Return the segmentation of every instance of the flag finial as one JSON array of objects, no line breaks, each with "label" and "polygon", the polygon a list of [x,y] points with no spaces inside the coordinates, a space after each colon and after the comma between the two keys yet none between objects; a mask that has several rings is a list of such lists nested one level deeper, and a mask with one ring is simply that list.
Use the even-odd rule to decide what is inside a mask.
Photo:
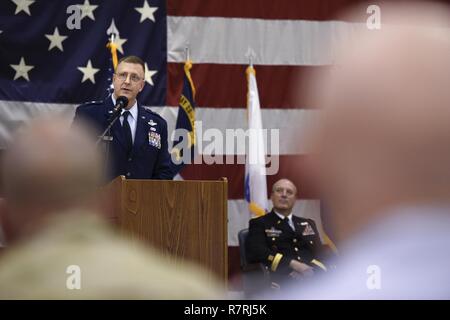
[{"label": "flag finial", "polygon": [[249,46],[247,51],[245,55],[245,57],[247,57],[249,61],[249,64],[252,68],[253,66],[253,61],[256,56],[256,55],[253,49]]},{"label": "flag finial", "polygon": [[114,20],[113,18],[111,24],[107,30],[107,34],[111,43],[114,43],[114,39],[119,36],[119,32],[115,24]]},{"label": "flag finial", "polygon": [[185,60],[186,62],[190,60],[190,52],[189,43],[187,43],[185,47]]}]

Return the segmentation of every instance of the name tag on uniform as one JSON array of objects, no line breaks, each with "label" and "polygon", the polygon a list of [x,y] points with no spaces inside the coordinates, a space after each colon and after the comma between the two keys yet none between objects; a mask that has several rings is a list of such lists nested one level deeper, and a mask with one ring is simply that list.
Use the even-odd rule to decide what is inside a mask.
[{"label": "name tag on uniform", "polygon": [[276,229],[272,227],[271,229],[266,229],[265,232],[267,237],[279,237],[282,232],[281,230]]},{"label": "name tag on uniform", "polygon": [[161,137],[159,133],[151,131],[149,131],[148,136],[149,141],[149,145],[153,146],[159,149],[161,149]]}]

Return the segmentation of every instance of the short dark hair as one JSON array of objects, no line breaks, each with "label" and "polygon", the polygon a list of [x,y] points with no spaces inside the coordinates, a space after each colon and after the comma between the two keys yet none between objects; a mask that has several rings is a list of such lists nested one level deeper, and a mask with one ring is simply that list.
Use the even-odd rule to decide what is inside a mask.
[{"label": "short dark hair", "polygon": [[118,65],[123,62],[137,64],[141,65],[144,72],[145,74],[145,65],[143,60],[137,56],[131,55],[127,56],[125,56],[121,58],[118,62]]}]

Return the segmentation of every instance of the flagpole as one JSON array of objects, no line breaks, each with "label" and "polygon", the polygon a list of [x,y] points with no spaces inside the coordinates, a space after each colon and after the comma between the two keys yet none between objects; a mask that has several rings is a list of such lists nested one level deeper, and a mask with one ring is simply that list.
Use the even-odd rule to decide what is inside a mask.
[{"label": "flagpole", "polygon": [[116,69],[118,64],[117,49],[117,45],[115,42],[115,36],[119,37],[119,33],[116,26],[115,25],[114,19],[113,18],[110,26],[107,30],[107,35],[109,35],[109,42],[107,46],[110,50],[111,56],[112,58],[114,73]]},{"label": "flagpole", "polygon": [[[104,148],[105,153],[103,169],[106,174],[108,166],[110,153],[110,144],[113,139],[111,133],[111,128],[120,116],[120,113],[117,113],[110,121],[109,125],[104,131],[100,137],[99,135],[96,145],[98,146],[101,142],[105,142]],[[111,55],[112,67],[112,73],[115,73],[118,63],[117,50],[117,46],[115,43],[115,36],[119,37],[119,33],[115,24],[114,19],[112,19],[111,26],[106,30],[107,37],[109,34],[109,42],[106,46],[109,50]],[[112,95],[113,89],[112,83],[108,91],[109,96]]]}]

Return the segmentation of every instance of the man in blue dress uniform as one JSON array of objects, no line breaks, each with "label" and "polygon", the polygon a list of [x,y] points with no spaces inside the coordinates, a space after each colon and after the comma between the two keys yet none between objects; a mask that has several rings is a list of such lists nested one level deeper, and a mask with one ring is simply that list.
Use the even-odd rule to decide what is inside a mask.
[{"label": "man in blue dress uniform", "polygon": [[120,175],[124,175],[128,179],[172,179],[173,175],[170,166],[170,156],[168,152],[167,131],[167,123],[161,116],[139,105],[136,98],[143,88],[145,83],[145,71],[144,62],[137,56],[127,56],[120,60],[113,78],[114,93],[104,101],[90,102],[78,107],[75,114],[74,123],[86,122],[96,128],[99,135],[107,128],[118,98],[126,97],[128,101],[122,110],[120,116],[116,121],[107,135],[111,138],[109,142],[107,179],[110,180]]}]

